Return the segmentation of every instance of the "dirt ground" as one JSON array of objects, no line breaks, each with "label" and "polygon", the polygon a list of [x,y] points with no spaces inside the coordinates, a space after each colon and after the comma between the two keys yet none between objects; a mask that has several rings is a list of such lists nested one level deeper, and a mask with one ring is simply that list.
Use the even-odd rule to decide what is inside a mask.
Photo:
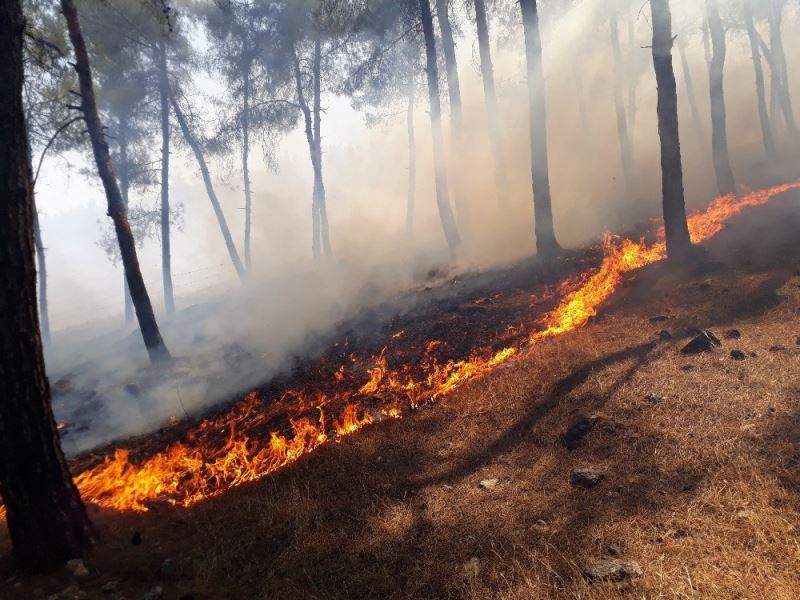
[{"label": "dirt ground", "polygon": [[[90,509],[98,530],[98,548],[85,560],[90,574],[79,579],[66,571],[32,579],[16,573],[7,558],[0,565],[0,598],[143,598],[160,586],[163,599],[406,598],[528,599],[533,598],[747,598],[794,599],[800,597],[800,403],[800,214],[797,197],[786,196],[763,208],[747,212],[704,247],[691,267],[656,264],[632,276],[597,318],[582,330],[536,345],[488,375],[400,421],[383,422],[322,448],[274,476],[188,509],[157,507],[142,515],[122,515]],[[642,575],[617,582],[590,582],[583,574],[585,561],[611,556],[636,562]],[[692,336],[692,328],[711,329],[723,342],[714,352],[688,356],[678,352]],[[602,472],[605,478],[591,490],[571,484],[573,471],[588,468]],[[566,445],[563,434],[583,414],[594,424],[582,439]],[[0,554],[8,556],[6,531],[0,532]]]}]

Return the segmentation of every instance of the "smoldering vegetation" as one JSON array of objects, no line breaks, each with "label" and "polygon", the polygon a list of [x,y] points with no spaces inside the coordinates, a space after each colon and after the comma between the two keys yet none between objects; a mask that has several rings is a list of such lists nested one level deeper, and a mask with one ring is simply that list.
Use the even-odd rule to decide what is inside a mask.
[{"label": "smoldering vegetation", "polygon": [[[252,134],[248,183],[243,182],[240,97],[241,64],[234,61],[237,21],[215,3],[198,12],[188,3],[173,3],[172,31],[165,34],[170,81],[205,152],[216,193],[242,261],[246,221],[250,219],[252,269],[243,285],[238,281],[193,155],[173,114],[171,192],[181,225],[172,229],[172,263],[186,271],[210,265],[224,265],[214,285],[175,291],[176,312],[166,313],[161,263],[159,162],[162,156],[157,107],[158,88],[139,55],[101,75],[98,92],[108,122],[115,160],[121,160],[118,128],[125,118],[142,133],[131,151],[143,165],[156,163],[140,181],[130,181],[130,207],[141,211],[145,224],[138,232],[142,267],[164,338],[176,360],[168,370],[151,369],[135,323],[124,325],[121,269],[112,270],[97,246],[90,265],[76,265],[59,256],[59,247],[96,243],[96,239],[59,238],[59,216],[48,218],[43,232],[51,276],[52,343],[46,348],[47,364],[65,451],[72,453],[198,414],[290,370],[295,365],[322,352],[365,310],[375,317],[365,327],[381,328],[394,316],[430,299],[437,287],[484,270],[517,264],[534,253],[528,101],[524,47],[517,3],[487,3],[498,108],[498,130],[509,193],[499,197],[471,2],[451,2],[461,89],[463,119],[458,146],[454,145],[452,112],[437,26],[446,155],[451,196],[469,209],[463,249],[455,259],[447,250],[436,206],[435,173],[425,76],[417,22],[396,26],[394,10],[360,36],[340,21],[321,43],[321,154],[332,257],[311,261],[315,177],[291,63],[274,48],[266,60],[250,59],[261,86],[253,104],[280,105],[288,112],[265,112]],[[562,246],[576,249],[596,242],[603,231],[641,233],[660,212],[661,188],[649,11],[641,3],[591,1],[540,2],[554,226]],[[753,187],[795,179],[800,150],[775,102],[769,107],[776,143],[774,155],[766,159],[754,89],[753,59],[739,1],[720,2],[728,40],[725,80],[731,160],[739,183]],[[712,166],[708,63],[704,46],[704,3],[671,1],[684,173],[688,208],[703,207],[717,194]],[[313,113],[314,45],[299,11],[277,25],[296,35],[293,42],[307,103]],[[105,47],[102,28],[129,8],[111,1],[106,8],[86,0],[86,30],[98,56],[119,51]],[[105,320],[79,314],[81,304],[96,309],[91,290],[78,299],[68,281],[80,281],[87,269],[96,269],[116,279],[98,289]],[[37,200],[44,213],[57,202],[62,163],[47,159]],[[113,81],[128,70],[142,74],[141,99],[123,111],[115,100],[136,94]],[[782,42],[789,65],[800,56],[800,43],[788,34]],[[764,3],[756,2],[756,24],[762,37],[770,41]],[[786,33],[799,22],[798,7],[786,5],[782,26]],[[77,162],[87,153],[77,133],[75,145],[62,150]],[[414,180],[409,180],[409,124],[414,125]],[[250,218],[243,211],[245,186],[252,188]],[[789,76],[791,97],[799,97],[800,78]],[[409,185],[415,198],[410,231],[408,225]],[[623,169],[623,145],[630,151],[631,168]],[[620,107],[628,139],[620,135]],[[614,50],[612,22],[616,24],[618,55]],[[124,18],[143,18],[138,8]],[[416,90],[409,105],[409,80]]]}]

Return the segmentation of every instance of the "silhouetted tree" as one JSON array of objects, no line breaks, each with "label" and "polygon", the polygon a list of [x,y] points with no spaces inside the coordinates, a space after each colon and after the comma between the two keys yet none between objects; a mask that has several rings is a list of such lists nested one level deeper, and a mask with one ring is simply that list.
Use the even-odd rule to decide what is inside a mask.
[{"label": "silhouetted tree", "polygon": [[691,243],[686,219],[678,119],[677,89],[673,66],[672,53],[673,42],[671,13],[668,0],[650,0],[653,28],[652,54],[658,93],[657,105],[658,127],[661,150],[663,209],[668,256],[672,258],[681,259],[686,257],[691,247]]},{"label": "silhouetted tree", "polygon": [[23,108],[23,38],[25,27],[20,0],[0,0],[0,80],[0,237],[3,241],[3,250],[0,254],[0,274],[4,282],[0,289],[0,384],[4,393],[0,405],[0,488],[15,559],[26,569],[41,570],[57,567],[69,559],[82,556],[93,544],[88,518],[63,456],[51,408],[49,384],[46,377],[36,304],[36,272],[34,262],[34,215],[32,178]]},{"label": "silhouetted tree", "polygon": [[712,54],[709,69],[710,94],[712,129],[712,152],[718,190],[721,195],[736,193],[736,185],[729,157],[724,89],[724,66],[726,58],[726,36],[719,13],[718,0],[706,0],[707,19],[712,48]]},{"label": "silhouetted tree", "polygon": [[91,142],[97,169],[105,191],[108,204],[108,213],[114,224],[120,248],[121,257],[131,296],[145,345],[152,363],[169,360],[170,356],[161,336],[139,265],[135,244],[128,220],[126,208],[115,176],[105,135],[100,119],[94,94],[91,69],[88,54],[81,30],[78,15],[72,0],[61,0],[61,5],[75,56],[75,69],[78,75],[81,102],[79,108],[83,115]]},{"label": "silhouetted tree", "polygon": [[537,253],[547,257],[559,252],[560,248],[554,232],[549,176],[547,137],[547,121],[542,56],[542,49],[536,0],[520,0],[525,41],[529,97],[530,135],[531,156],[532,166],[531,170],[534,201],[536,244]]}]

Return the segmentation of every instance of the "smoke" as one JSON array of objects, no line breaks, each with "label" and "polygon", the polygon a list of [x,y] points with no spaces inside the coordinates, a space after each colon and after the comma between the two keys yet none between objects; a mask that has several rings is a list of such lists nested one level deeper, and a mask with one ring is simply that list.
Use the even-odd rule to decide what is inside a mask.
[{"label": "smoke", "polygon": [[[73,453],[121,437],[143,433],[241,394],[292,368],[302,358],[321,352],[357,314],[372,309],[376,327],[412,302],[406,292],[432,285],[431,273],[455,276],[470,270],[511,263],[534,253],[527,92],[521,25],[496,19],[491,24],[505,166],[511,191],[508,204],[498,202],[473,25],[463,20],[458,48],[464,113],[461,170],[449,169],[451,195],[461,189],[469,205],[470,223],[467,248],[454,267],[447,250],[436,210],[426,89],[418,91],[415,122],[418,160],[414,232],[405,235],[408,153],[404,110],[368,129],[347,98],[326,93],[323,121],[324,172],[335,260],[315,264],[310,261],[312,172],[305,137],[297,130],[281,141],[277,173],[266,168],[253,148],[253,275],[244,287],[237,282],[192,156],[176,150],[171,196],[185,206],[185,227],[172,238],[178,314],[168,317],[162,313],[158,242],[146,244],[140,258],[169,350],[179,359],[169,376],[151,371],[135,326],[121,327],[121,272],[110,271],[99,247],[88,265],[67,260],[69,246],[93,243],[75,233],[59,239],[58,228],[63,215],[48,220],[45,233],[53,279],[50,297],[55,335],[46,355],[58,419],[66,423],[62,442]],[[624,71],[621,79],[633,151],[634,168],[629,182],[623,177],[614,103],[615,67],[610,47],[608,3],[600,0],[579,3],[555,17],[542,8],[550,172],[556,233],[565,247],[578,247],[595,242],[603,231],[631,231],[660,214],[660,169],[656,117],[656,92],[650,52],[649,6],[630,5],[631,35],[624,11],[619,18]],[[755,187],[796,177],[797,150],[783,127],[776,127],[781,159],[771,164],[765,163],[756,109],[752,61],[745,33],[733,26],[738,16],[731,2],[725,76],[730,152],[738,182]],[[693,122],[678,50],[674,52],[687,204],[691,209],[703,206],[716,194],[711,159],[708,77],[701,36],[702,2],[672,0],[673,27],[686,49],[701,120]],[[244,199],[232,159],[212,166],[217,192],[241,253]],[[85,306],[101,301],[114,316],[102,320],[87,311],[84,325],[65,329],[63,314],[75,312],[77,289]],[[800,59],[800,41],[788,35],[784,41],[789,65]],[[87,270],[109,274],[91,290],[84,283]],[[49,187],[39,204],[55,206],[55,191]],[[787,10],[783,29],[790,31],[799,15]],[[630,118],[630,85],[635,87],[635,119]],[[791,78],[793,97],[800,98],[800,77]],[[445,113],[445,138],[451,160],[449,121]],[[102,199],[92,205],[102,219]],[[214,94],[212,82],[204,92]]]}]

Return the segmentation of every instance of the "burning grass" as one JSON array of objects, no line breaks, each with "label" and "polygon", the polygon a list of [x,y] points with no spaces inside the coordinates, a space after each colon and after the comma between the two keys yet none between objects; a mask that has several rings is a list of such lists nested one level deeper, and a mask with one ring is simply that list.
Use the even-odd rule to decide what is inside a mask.
[{"label": "burning grass", "polygon": [[[797,383],[800,373],[797,315],[800,297],[796,274],[800,257],[793,236],[781,241],[759,229],[755,213],[748,227],[754,239],[717,253],[728,265],[684,271],[651,266],[604,306],[603,317],[567,336],[553,336],[545,343],[527,344],[531,330],[521,330],[518,357],[486,371],[478,385],[458,385],[430,410],[421,402],[414,419],[386,420],[357,435],[340,438],[334,425],[325,425],[327,440],[345,439],[258,483],[177,511],[146,500],[147,513],[92,511],[103,530],[102,547],[89,560],[91,577],[82,587],[95,590],[113,576],[128,597],[137,597],[158,582],[172,598],[188,592],[203,598],[313,597],[318,598],[611,598],[627,590],[633,597],[758,598],[794,599],[799,591],[796,537],[800,527],[800,481],[797,477]],[[402,394],[381,391],[409,351],[446,365],[463,346],[423,343],[413,329],[403,325],[405,345],[387,347],[382,360],[346,362],[341,382],[356,392],[370,382],[375,389],[361,394],[352,418],[376,417]],[[259,422],[245,433],[258,440],[277,430],[285,402],[314,414],[315,432],[322,425],[314,398],[291,396],[273,404],[252,397],[197,428],[221,449],[242,432],[214,419],[235,416]],[[586,584],[579,572],[582,558],[602,555],[610,546],[641,564],[645,575],[628,585]],[[712,354],[689,358],[678,354],[689,327],[710,327],[719,334],[735,326],[743,336]],[[574,451],[563,446],[561,436],[577,412],[599,415],[599,424]],[[606,481],[594,490],[578,490],[568,484],[571,470],[588,466],[606,471]],[[176,581],[157,580],[158,565],[168,556],[182,565]],[[34,585],[63,590],[62,580],[45,586],[40,579],[8,592],[8,598],[28,598]],[[739,363],[728,358],[734,348],[757,354]],[[526,306],[530,292],[496,300]],[[672,331],[672,341],[655,342],[656,328]],[[343,422],[330,403],[323,423]],[[142,532],[142,546],[130,546],[132,531]],[[159,452],[143,460],[132,454],[129,463],[139,468]],[[481,489],[480,480],[498,479],[495,489]],[[574,286],[552,310],[569,305]],[[655,325],[648,320],[656,313],[668,319]],[[603,270],[598,268],[580,279],[581,285]],[[770,246],[769,257],[757,248]],[[778,343],[786,350],[769,352]]]},{"label": "burning grass", "polygon": [[[386,418],[393,419],[449,393],[467,381],[485,375],[532,344],[583,327],[617,289],[624,274],[661,260],[667,255],[662,229],[651,244],[606,235],[602,245],[604,259],[597,269],[561,283],[561,290],[569,290],[561,301],[539,321],[506,331],[497,349],[498,333],[493,339],[473,340],[475,347],[465,358],[442,360],[437,353],[443,340],[427,340],[420,360],[390,364],[387,355],[393,345],[401,346],[398,356],[409,355],[403,330],[393,333],[378,356],[366,360],[351,354],[348,363],[336,366],[324,374],[325,380],[303,388],[288,389],[278,398],[267,402],[253,392],[226,413],[208,418],[187,433],[186,437],[138,463],[131,460],[131,451],[121,447],[101,463],[77,474],[74,479],[85,501],[116,510],[147,511],[149,503],[160,502],[186,507],[272,473],[329,441],[348,435],[367,425]],[[717,198],[705,212],[689,217],[691,238],[696,244],[720,232],[726,221],[746,208],[763,204],[777,195],[800,187],[796,182],[758,191],[739,198],[733,195]],[[353,364],[372,364],[363,383],[349,373]]]}]

